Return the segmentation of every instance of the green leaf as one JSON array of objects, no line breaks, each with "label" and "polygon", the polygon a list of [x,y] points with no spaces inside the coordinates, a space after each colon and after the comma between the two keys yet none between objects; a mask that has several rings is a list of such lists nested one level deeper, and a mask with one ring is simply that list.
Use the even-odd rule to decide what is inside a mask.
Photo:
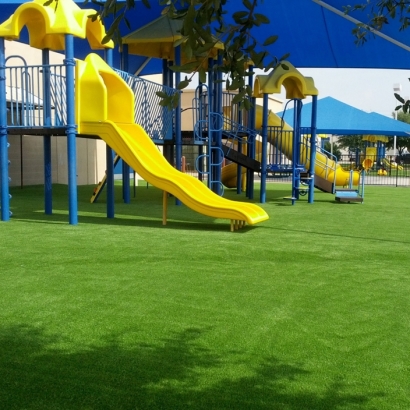
[{"label": "green leaf", "polygon": [[201,67],[199,70],[199,81],[202,83],[206,83],[207,76],[206,73],[205,69]]},{"label": "green leaf", "polygon": [[242,24],[248,19],[249,15],[249,13],[245,11],[241,11],[239,12],[235,12],[232,16],[236,24]]},{"label": "green leaf", "polygon": [[278,36],[277,35],[273,35],[271,36],[264,41],[263,46],[267,46],[272,44],[276,42],[278,38]]},{"label": "green leaf", "polygon": [[285,54],[279,58],[279,61],[283,61],[288,59],[290,55],[290,53],[287,53]]},{"label": "green leaf", "polygon": [[402,103],[405,103],[405,101],[399,94],[395,93],[394,94],[395,98]]},{"label": "green leaf", "polygon": [[269,24],[270,22],[269,18],[268,17],[264,15],[259,13],[255,13],[254,15],[256,19],[257,22],[264,24]]},{"label": "green leaf", "polygon": [[164,99],[168,97],[168,93],[167,95],[166,93],[161,91],[157,91],[156,94],[157,96]]},{"label": "green leaf", "polygon": [[177,85],[177,89],[180,90],[186,88],[190,83],[190,81],[188,80],[184,80],[182,81]]},{"label": "green leaf", "polygon": [[192,4],[188,9],[187,13],[185,17],[183,27],[183,31],[184,35],[189,35],[193,30],[196,12],[194,7]]}]

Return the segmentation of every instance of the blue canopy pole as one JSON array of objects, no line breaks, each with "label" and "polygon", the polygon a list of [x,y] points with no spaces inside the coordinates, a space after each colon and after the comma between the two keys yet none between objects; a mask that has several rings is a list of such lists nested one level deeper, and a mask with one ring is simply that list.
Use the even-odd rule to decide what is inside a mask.
[{"label": "blue canopy pole", "polygon": [[263,103],[262,126],[262,142],[261,165],[261,171],[260,194],[260,203],[266,203],[266,190],[267,168],[267,145],[268,141],[267,140],[268,114],[269,108],[268,110],[269,96],[266,92],[263,95]]},{"label": "blue canopy pole", "polygon": [[[181,164],[182,158],[182,145],[181,122],[181,98],[179,98],[177,106],[175,110],[175,130],[176,154],[175,152],[176,160],[176,166],[177,170],[181,171],[182,163]],[[175,62],[177,66],[181,65],[181,47],[178,45],[175,49]],[[181,75],[178,70],[175,74],[175,81],[177,88],[181,81]],[[176,197],[176,205],[181,205],[181,201]]]},{"label": "blue canopy pole", "polygon": [[308,195],[308,203],[314,203],[314,181],[315,173],[316,151],[316,145],[317,125],[316,127],[317,121],[317,95],[313,95],[312,98],[311,129],[310,148],[310,159],[309,176],[310,178],[308,184],[309,184]]},{"label": "blue canopy pole", "polygon": [[[122,158],[122,183],[123,195],[124,203],[129,204],[130,202],[130,167]],[[128,44],[122,44],[121,65],[121,70],[128,73]]]},{"label": "blue canopy pole", "polygon": [[[51,149],[51,136],[46,134],[43,138],[44,164],[44,186],[45,214],[52,215],[52,172]],[[51,127],[51,111],[50,88],[51,90],[50,81],[50,68],[49,49],[43,49],[42,52],[43,76],[44,100],[43,98],[44,122],[44,127]]]},{"label": "blue canopy pole", "polygon": [[66,66],[66,81],[67,115],[67,123],[66,127],[67,139],[68,171],[69,206],[69,223],[74,225],[78,224],[78,210],[77,187],[77,169],[76,146],[76,128],[75,117],[74,72],[75,63],[74,56],[74,44],[73,35],[69,34],[65,34],[65,49],[66,49],[64,62]]},{"label": "blue canopy pole", "polygon": [[4,38],[0,37],[0,171],[1,179],[0,183],[1,193],[1,221],[9,221],[10,217],[9,183],[8,170],[8,153],[7,130],[7,113],[6,90],[5,63],[5,43]]},{"label": "blue canopy pole", "polygon": [[[107,218],[114,218],[115,193],[114,188],[114,172],[113,155],[113,151],[107,143],[106,148],[106,170],[107,192]],[[112,49],[105,49],[105,59],[108,65],[112,67],[113,61],[113,56]]]}]

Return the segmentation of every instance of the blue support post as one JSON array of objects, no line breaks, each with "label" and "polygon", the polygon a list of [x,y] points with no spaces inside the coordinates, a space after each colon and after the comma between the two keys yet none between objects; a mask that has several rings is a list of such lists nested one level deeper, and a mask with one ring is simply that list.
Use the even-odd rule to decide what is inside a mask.
[{"label": "blue support post", "polygon": [[[44,165],[44,188],[45,214],[50,215],[52,214],[52,172],[51,149],[51,136],[47,135],[43,137]],[[50,54],[48,49],[44,49],[42,52],[43,76],[44,98],[43,103],[44,125],[46,127],[51,127],[51,101],[50,97],[51,93],[50,76],[50,69],[49,65],[50,63],[49,54]]]},{"label": "blue support post", "polygon": [[[216,192],[218,195],[222,195],[222,185],[221,181],[222,175],[222,163],[223,159],[222,150],[222,132],[223,124],[219,123],[218,130],[215,134],[215,146],[219,148],[215,150],[216,152],[216,157],[215,180],[217,181]],[[223,77],[222,73],[219,69],[215,74],[216,79],[215,88],[215,101],[216,111],[223,116],[222,101],[223,85],[222,81]],[[223,65],[223,57],[221,52],[219,50],[218,55],[218,65],[221,66]],[[222,121],[222,119],[219,120]]]},{"label": "blue support post", "polygon": [[[113,150],[106,144],[106,170],[107,192],[107,218],[114,218],[115,199],[114,182],[114,177]],[[112,49],[105,49],[105,59],[108,65],[112,67],[113,61]]]},{"label": "blue support post", "polygon": [[168,86],[169,86],[168,75],[169,68],[168,67],[167,61],[168,60],[164,59],[162,61],[162,81],[163,85]]},{"label": "blue support post", "polygon": [[266,203],[266,190],[267,168],[267,138],[268,116],[268,103],[269,101],[267,93],[263,93],[263,103],[262,126],[262,142],[261,165],[261,171],[260,194],[260,203]]},{"label": "blue support post", "polygon": [[[237,166],[237,194],[241,194],[242,192],[242,167],[239,163]],[[243,124],[242,111],[243,110],[238,110],[238,115],[237,119],[231,119],[237,121],[238,123],[242,125]],[[243,154],[242,150],[243,146],[240,137],[238,140],[238,153]]]},{"label": "blue support post", "polygon": [[73,35],[67,34],[65,37],[65,48],[66,50],[64,62],[66,66],[66,87],[67,109],[67,123],[66,127],[67,141],[68,171],[69,208],[69,223],[73,225],[78,224],[78,210],[77,187],[77,177],[76,140],[75,106],[74,85],[74,69],[75,65],[74,54],[74,44]]},{"label": "blue support post", "polygon": [[214,83],[213,70],[214,62],[212,58],[208,58],[208,97],[207,95],[208,102],[208,147],[207,145],[208,161],[207,167],[208,175],[208,188],[215,192],[215,188],[213,187],[214,175],[214,171],[213,166],[214,162],[213,153],[213,132],[211,131],[213,128],[211,114],[214,110],[213,103],[213,95]]},{"label": "blue support post", "polygon": [[[301,113],[301,100],[295,98],[294,102],[295,106],[294,107],[293,134],[292,149],[292,198],[299,199],[300,172],[298,168],[300,155],[300,135],[301,131],[300,127]],[[294,199],[292,199],[292,206],[294,203]]]},{"label": "blue support post", "polygon": [[[176,145],[175,151],[176,159],[176,166],[177,170],[181,171],[182,162],[182,145],[181,122],[181,99],[179,98],[178,104],[175,110],[175,139]],[[177,66],[181,65],[181,46],[178,45],[175,49],[175,62]],[[175,81],[177,88],[181,81],[181,76],[180,72],[175,72]],[[181,201],[176,198],[176,205],[181,205]]]},{"label": "blue support post", "polygon": [[[130,166],[122,159],[122,179],[123,197],[124,203],[128,204],[131,202],[130,187]],[[121,68],[123,72],[128,72],[128,44],[122,44],[121,64]]]},{"label": "blue support post", "polygon": [[308,195],[308,203],[314,203],[314,180],[315,174],[316,152],[317,120],[317,97],[315,94],[312,98],[311,128],[310,151],[310,157],[309,176],[310,178],[308,184],[309,184]]},{"label": "blue support post", "polygon": [[9,183],[8,168],[8,153],[7,130],[7,113],[6,90],[5,65],[5,43],[4,38],[0,38],[0,172],[1,178],[0,182],[1,194],[1,221],[9,221],[10,217]]}]

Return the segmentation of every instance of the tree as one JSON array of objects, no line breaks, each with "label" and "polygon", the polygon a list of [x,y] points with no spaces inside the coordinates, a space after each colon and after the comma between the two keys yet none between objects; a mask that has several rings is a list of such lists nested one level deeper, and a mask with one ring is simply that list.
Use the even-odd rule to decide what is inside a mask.
[{"label": "tree", "polygon": [[338,144],[340,148],[348,150],[350,152],[356,152],[356,150],[362,151],[365,147],[362,135],[343,135],[338,137]]},{"label": "tree", "polygon": [[[250,103],[251,89],[247,83],[246,78],[250,75],[249,65],[267,71],[279,65],[288,55],[278,58],[269,55],[264,47],[274,43],[277,39],[278,35],[271,35],[261,45],[252,35],[252,30],[256,27],[269,24],[269,18],[257,12],[257,4],[265,0],[242,0],[236,9],[231,15],[227,14],[226,6],[227,0],[159,0],[171,18],[182,20],[181,39],[178,44],[184,44],[184,52],[186,56],[200,62],[207,60],[211,50],[217,42],[223,42],[223,64],[216,64],[213,69],[223,73],[226,89],[239,91],[234,99],[233,103],[243,103],[243,108],[250,109]],[[133,23],[127,19],[127,11],[135,7],[142,7],[134,0],[126,0],[123,4],[115,0],[110,0],[102,3],[96,0],[90,0],[94,3],[102,5],[101,10],[93,17],[104,20],[106,16],[114,15],[114,20],[107,33],[106,42],[110,39],[120,42],[119,30],[120,24],[123,20],[130,29]],[[206,73],[204,65],[196,63],[188,63],[182,66],[173,65],[172,70],[191,74],[185,77],[178,86],[179,90],[187,87],[192,79],[194,73],[198,73],[201,81],[206,81]],[[175,100],[170,97],[163,96],[166,104],[175,104]],[[150,7],[150,0],[141,0],[145,7]],[[49,0],[49,2],[58,2],[58,0]],[[266,62],[269,57],[270,61]]]},{"label": "tree", "polygon": [[353,29],[353,33],[356,37],[357,44],[362,44],[367,41],[368,35],[374,30],[381,31],[384,25],[388,24],[389,20],[398,19],[400,23],[400,31],[404,30],[409,26],[410,20],[410,2],[407,0],[379,0],[371,1],[367,0],[352,6],[348,6],[344,7],[345,13],[347,14],[357,10],[368,12],[369,20],[365,23],[360,23]]},{"label": "tree", "polygon": [[340,160],[342,156],[342,154],[338,144],[336,143],[331,144],[329,141],[326,141],[324,145],[324,150],[328,152],[328,153],[332,153],[337,159],[338,160]]},{"label": "tree", "polygon": [[[363,1],[353,6],[348,6],[344,7],[345,14],[349,14],[357,10],[363,11],[367,11],[370,19],[365,23],[360,23],[353,29],[353,33],[356,38],[356,43],[361,45],[365,43],[369,34],[374,30],[381,31],[385,25],[391,20],[399,19],[400,25],[399,30],[402,31],[408,28],[410,23],[410,0],[383,0]],[[410,100],[406,100],[396,93],[393,94],[399,102],[395,109],[396,111],[403,110],[404,114],[410,112]]]},{"label": "tree", "polygon": [[[401,156],[405,151],[406,150],[410,150],[410,138],[406,137],[396,137],[396,148],[398,151],[399,156]],[[396,113],[393,113],[397,115],[397,120],[400,121],[410,124],[410,113],[406,113],[401,110]],[[394,137],[389,137],[389,140],[386,144],[386,149],[390,149],[394,148]]]}]

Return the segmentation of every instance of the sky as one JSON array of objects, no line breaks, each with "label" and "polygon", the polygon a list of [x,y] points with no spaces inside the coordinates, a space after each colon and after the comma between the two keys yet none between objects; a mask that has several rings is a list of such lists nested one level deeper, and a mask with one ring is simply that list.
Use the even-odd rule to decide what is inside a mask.
[{"label": "sky", "polygon": [[[299,71],[305,76],[312,77],[319,92],[318,99],[329,96],[367,112],[374,112],[391,117],[394,109],[399,103],[395,98],[393,89],[396,84],[401,84],[401,95],[405,98],[410,98],[410,70],[360,69],[306,69],[300,68]],[[280,98],[285,99],[284,92]]]}]

